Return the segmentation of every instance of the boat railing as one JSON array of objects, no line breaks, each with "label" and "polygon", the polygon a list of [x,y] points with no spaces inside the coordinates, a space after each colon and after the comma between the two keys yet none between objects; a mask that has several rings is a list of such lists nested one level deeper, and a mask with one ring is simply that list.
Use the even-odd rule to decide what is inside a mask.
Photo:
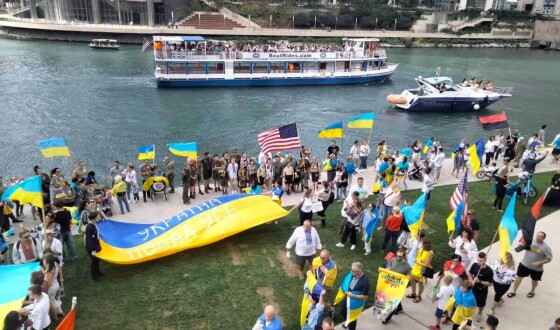
[{"label": "boat railing", "polygon": [[[248,59],[242,55],[245,53],[250,53],[252,52],[247,52],[224,50],[204,51],[206,50],[174,50],[169,49],[165,50],[156,50],[155,55],[156,59],[161,60],[220,60],[244,59]],[[355,51],[351,50],[347,51],[339,51],[335,52],[336,56],[336,59],[347,59],[380,58],[385,58],[386,54],[385,49],[378,49],[374,50],[365,50]]]},{"label": "boat railing", "polygon": [[503,95],[506,94],[511,94],[513,87],[498,87],[494,86],[492,90],[491,92],[492,92]]}]

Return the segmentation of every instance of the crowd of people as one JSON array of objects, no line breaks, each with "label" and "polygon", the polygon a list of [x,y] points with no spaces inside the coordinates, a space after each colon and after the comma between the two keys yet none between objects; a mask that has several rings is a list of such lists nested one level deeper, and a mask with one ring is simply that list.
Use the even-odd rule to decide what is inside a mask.
[{"label": "crowd of people", "polygon": [[[322,157],[303,146],[298,153],[259,154],[256,158],[235,150],[218,155],[205,152],[199,160],[188,159],[179,173],[172,158],[166,157],[161,168],[151,160],[146,160],[136,169],[133,164],[122,165],[116,160],[108,172],[106,186],[99,182],[94,171],[87,170],[85,162],[79,162],[67,178],[59,167],[44,173],[40,166],[34,166],[34,174],[41,177],[45,209],[31,208],[30,213],[34,220],[45,220],[36,226],[19,228],[19,238],[12,250],[12,263],[19,264],[39,261],[43,270],[32,275],[29,296],[23,308],[11,317],[23,322],[28,315],[36,321],[32,329],[43,329],[54,319],[62,316],[61,299],[64,295],[64,262],[75,262],[77,258],[71,230],[72,220],[82,221],[86,250],[90,259],[92,280],[99,281],[102,275],[96,254],[101,251],[97,222],[111,216],[113,210],[132,212],[135,204],[141,202],[140,189],[144,203],[156,192],[145,185],[157,178],[165,178],[167,193],[175,193],[176,184],[182,185],[182,202],[188,204],[202,194],[223,195],[236,193],[267,194],[281,206],[283,195],[302,194],[301,199],[289,212],[299,212],[300,223],[286,244],[288,258],[293,247],[301,279],[306,278],[305,264],[326,290],[314,298],[314,303],[306,321],[307,329],[333,329],[332,291],[337,275],[337,267],[328,250],[323,249],[319,234],[312,224],[313,213],[317,213],[322,227],[329,223],[342,235],[336,247],[344,248],[349,238],[351,251],[358,246],[358,231],[365,232],[364,224],[374,219],[383,233],[382,253],[386,253],[387,267],[410,278],[410,292],[405,296],[415,303],[422,302],[426,282],[437,274],[431,238],[422,230],[412,235],[401,211],[405,204],[400,192],[402,188],[407,189],[407,180],[414,179],[410,172],[421,172],[422,190],[428,195],[440,178],[445,156],[441,142],[432,137],[424,157],[424,145],[416,140],[404,150],[389,152],[386,140],[380,141],[375,149],[370,149],[368,141],[355,141],[349,153],[345,156],[333,139]],[[498,260],[490,266],[487,256],[477,246],[481,224],[476,218],[475,209],[470,208],[456,235],[449,237],[449,246],[454,252],[439,273],[438,292],[428,298],[438,302],[435,329],[451,320],[455,329],[464,328],[466,323],[481,323],[490,286],[496,293],[493,304],[489,310],[488,329],[495,329],[497,322],[493,316],[504,301],[503,297],[513,285],[507,297],[514,298],[523,277],[531,277],[533,287],[526,297],[532,298],[543,273],[543,266],[552,260],[551,250],[545,242],[546,234],[540,231],[531,246],[527,246],[524,259],[516,268],[511,253],[506,261]],[[487,163],[497,160],[504,151],[504,168],[509,172],[508,162],[521,153],[520,161],[523,168],[532,173],[540,160],[548,155],[537,158],[538,145],[528,145],[525,150],[518,146],[523,139],[517,131],[504,138],[502,133],[489,139],[486,150]],[[7,231],[24,217],[24,206],[15,201],[0,202],[0,226],[3,232]],[[367,300],[370,294],[369,280],[360,263],[353,263],[350,290],[361,294],[346,293],[358,299]],[[282,329],[273,307],[268,305],[253,329]],[[468,145],[463,139],[454,150],[454,174],[468,169]],[[473,317],[464,317],[455,312],[472,295],[479,312]],[[341,204],[341,222],[335,223],[325,215],[327,208],[337,201]],[[364,181],[365,172],[372,164],[375,186],[366,188]],[[7,241],[1,234],[1,263],[8,264]],[[560,171],[552,180],[552,189],[560,190]],[[385,324],[402,311],[402,304],[390,316],[382,320]],[[444,308],[450,296],[455,298],[454,308]],[[560,148],[557,136],[552,155],[558,155]],[[364,242],[365,255],[371,254],[371,243]],[[14,185],[24,179],[13,177],[8,185]],[[0,197],[6,188],[0,176]],[[377,198],[368,199],[369,191],[373,191]],[[355,321],[348,324],[348,329],[356,329]],[[544,131],[536,137],[544,142]],[[327,172],[323,181],[322,172]]]}]

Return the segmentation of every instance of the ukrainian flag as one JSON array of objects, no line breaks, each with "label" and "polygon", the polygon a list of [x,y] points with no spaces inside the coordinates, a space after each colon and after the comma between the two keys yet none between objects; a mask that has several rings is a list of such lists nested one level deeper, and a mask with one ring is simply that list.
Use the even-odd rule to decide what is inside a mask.
[{"label": "ukrainian flag", "polygon": [[374,123],[375,113],[373,112],[369,112],[371,113],[366,113],[358,116],[356,117],[350,118],[348,125],[348,128],[373,128]]},{"label": "ukrainian flag", "polygon": [[332,124],[328,126],[324,129],[319,132],[318,135],[319,138],[342,138],[343,136],[343,126],[342,121],[340,121]]},{"label": "ukrainian flag", "polygon": [[14,265],[5,265],[0,267],[0,288],[2,288],[2,293],[0,296],[0,319],[4,320],[5,316],[11,311],[16,311],[20,309],[23,299],[26,297],[29,286],[29,281],[32,272],[41,270],[38,262]]},{"label": "ukrainian flag", "polygon": [[444,311],[451,313],[454,305],[456,309],[453,314],[451,319],[454,324],[460,324],[464,321],[472,318],[476,311],[476,300],[472,291],[473,290],[469,290],[463,294],[462,292],[462,288],[458,288],[455,292],[453,296],[449,299],[445,307]]},{"label": "ukrainian flag", "polygon": [[301,308],[300,319],[300,326],[303,326],[307,320],[307,316],[314,296],[318,300],[323,289],[323,287],[319,284],[311,271],[307,271],[307,277],[306,282],[304,286],[304,291]]},{"label": "ukrainian flag", "polygon": [[[365,303],[365,301],[361,299],[349,297],[347,296],[346,300],[347,306],[346,325],[347,327],[349,323],[356,321],[363,310]],[[350,291],[354,294],[362,294],[358,291]]]},{"label": "ukrainian flag", "polygon": [[22,205],[29,203],[34,206],[41,208],[45,207],[44,206],[42,189],[41,188],[41,176],[34,176],[9,188],[3,193],[2,197],[2,201],[13,200],[18,201]]},{"label": "ukrainian flag", "polygon": [[366,212],[363,219],[362,226],[364,228],[363,239],[365,243],[370,244],[373,236],[374,231],[377,226],[379,215],[377,209],[374,209],[371,213],[372,216],[369,215],[369,212]]},{"label": "ukrainian flag", "polygon": [[428,152],[430,147],[431,147],[433,143],[432,144],[432,139],[430,138],[428,138],[425,143],[424,145],[423,152],[425,155]]},{"label": "ukrainian flag", "polygon": [[517,192],[514,193],[502,218],[499,227],[500,249],[500,255],[504,263],[507,262],[506,253],[510,250],[518,232],[518,226],[514,218],[514,212]]},{"label": "ukrainian flag", "polygon": [[335,305],[343,301],[349,288],[350,283],[352,278],[352,272],[349,272],[345,277],[342,282],[336,295],[334,305]]},{"label": "ukrainian flag", "polygon": [[423,224],[426,206],[427,196],[425,192],[415,201],[413,205],[403,208],[402,212],[404,216],[411,233],[411,238],[414,239],[418,233],[419,229],[421,228]]},{"label": "ukrainian flag", "polygon": [[154,159],[155,157],[155,146],[153,145],[149,146],[140,146],[138,150],[139,156],[138,155],[138,160],[147,160]]},{"label": "ukrainian flag", "polygon": [[463,213],[464,209],[464,201],[461,201],[460,203],[455,210],[451,212],[447,219],[447,223],[448,233],[458,230],[459,230]]},{"label": "ukrainian flag", "polygon": [[167,145],[169,147],[169,151],[174,154],[180,156],[187,157],[196,160],[198,159],[197,152],[197,142],[191,142],[187,143],[171,143]]},{"label": "ukrainian flag", "polygon": [[42,153],[45,158],[50,158],[59,156],[63,156],[70,157],[71,155],[70,151],[68,147],[64,138],[62,137],[55,137],[57,138],[52,138],[45,140],[37,142],[38,145]]},{"label": "ukrainian flag", "polygon": [[473,175],[477,173],[480,167],[483,158],[484,150],[484,141],[485,140],[481,139],[474,144],[469,147],[469,160],[471,164],[473,172]]}]

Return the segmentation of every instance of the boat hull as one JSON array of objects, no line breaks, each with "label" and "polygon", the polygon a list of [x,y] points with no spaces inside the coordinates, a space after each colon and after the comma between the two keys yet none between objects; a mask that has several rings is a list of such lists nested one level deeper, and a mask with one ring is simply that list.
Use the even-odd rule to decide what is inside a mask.
[{"label": "boat hull", "polygon": [[212,79],[202,80],[198,79],[194,80],[170,80],[156,79],[157,86],[165,88],[168,87],[245,87],[268,86],[291,86],[314,85],[342,85],[357,84],[380,83],[390,78],[394,71],[377,75],[354,77],[328,77],[306,78],[278,78],[256,79]]},{"label": "boat hull", "polygon": [[119,47],[108,47],[98,46],[94,46],[90,45],[89,47],[92,49],[101,50],[119,50]]},{"label": "boat hull", "polygon": [[[437,100],[427,98],[425,99],[419,99],[409,105],[395,105],[400,109],[411,112],[444,112],[448,113],[465,112],[473,112],[482,110],[501,99],[501,97],[487,98],[475,98],[477,99],[469,98],[451,97],[453,98],[437,98]],[[480,106],[476,109],[475,105]]]}]

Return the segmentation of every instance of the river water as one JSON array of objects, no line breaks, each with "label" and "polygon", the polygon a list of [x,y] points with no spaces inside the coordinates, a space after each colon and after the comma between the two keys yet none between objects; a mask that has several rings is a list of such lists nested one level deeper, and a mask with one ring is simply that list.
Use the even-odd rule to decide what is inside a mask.
[{"label": "river water", "polygon": [[[476,119],[479,113],[447,114],[415,114],[396,111],[386,101],[386,95],[415,87],[414,76],[433,76],[436,67],[441,67],[441,74],[460,81],[465,77],[492,80],[495,86],[513,86],[513,97],[499,102],[479,114],[486,115],[507,111],[510,127],[519,129],[524,136],[535,132],[546,122],[550,138],[560,130],[558,107],[560,103],[560,52],[520,49],[388,49],[389,61],[400,63],[398,71],[389,82],[379,85],[261,88],[156,89],[152,71],[153,67],[151,52],[141,53],[140,46],[123,46],[119,52],[89,50],[87,44],[38,41],[21,41],[0,39],[0,109],[3,125],[0,135],[0,176],[30,176],[34,165],[39,164],[46,170],[58,165],[68,172],[78,160],[86,160],[87,167],[105,176],[114,160],[136,162],[138,145],[156,144],[157,163],[168,154],[165,143],[199,141],[199,151],[222,152],[236,147],[253,155],[258,154],[257,133],[261,130],[297,121],[303,144],[312,148],[316,154],[323,155],[329,141],[317,139],[317,132],[326,125],[342,119],[346,125],[349,117],[375,110],[376,119],[371,138],[372,144],[386,138],[391,149],[400,149],[417,137],[422,141],[431,135],[443,140],[445,146],[453,146],[463,137],[471,141],[487,136]],[[35,142],[54,136],[65,136],[73,154],[73,158],[43,159]],[[353,140],[367,138],[369,129],[345,129],[344,148],[347,153]]]}]

